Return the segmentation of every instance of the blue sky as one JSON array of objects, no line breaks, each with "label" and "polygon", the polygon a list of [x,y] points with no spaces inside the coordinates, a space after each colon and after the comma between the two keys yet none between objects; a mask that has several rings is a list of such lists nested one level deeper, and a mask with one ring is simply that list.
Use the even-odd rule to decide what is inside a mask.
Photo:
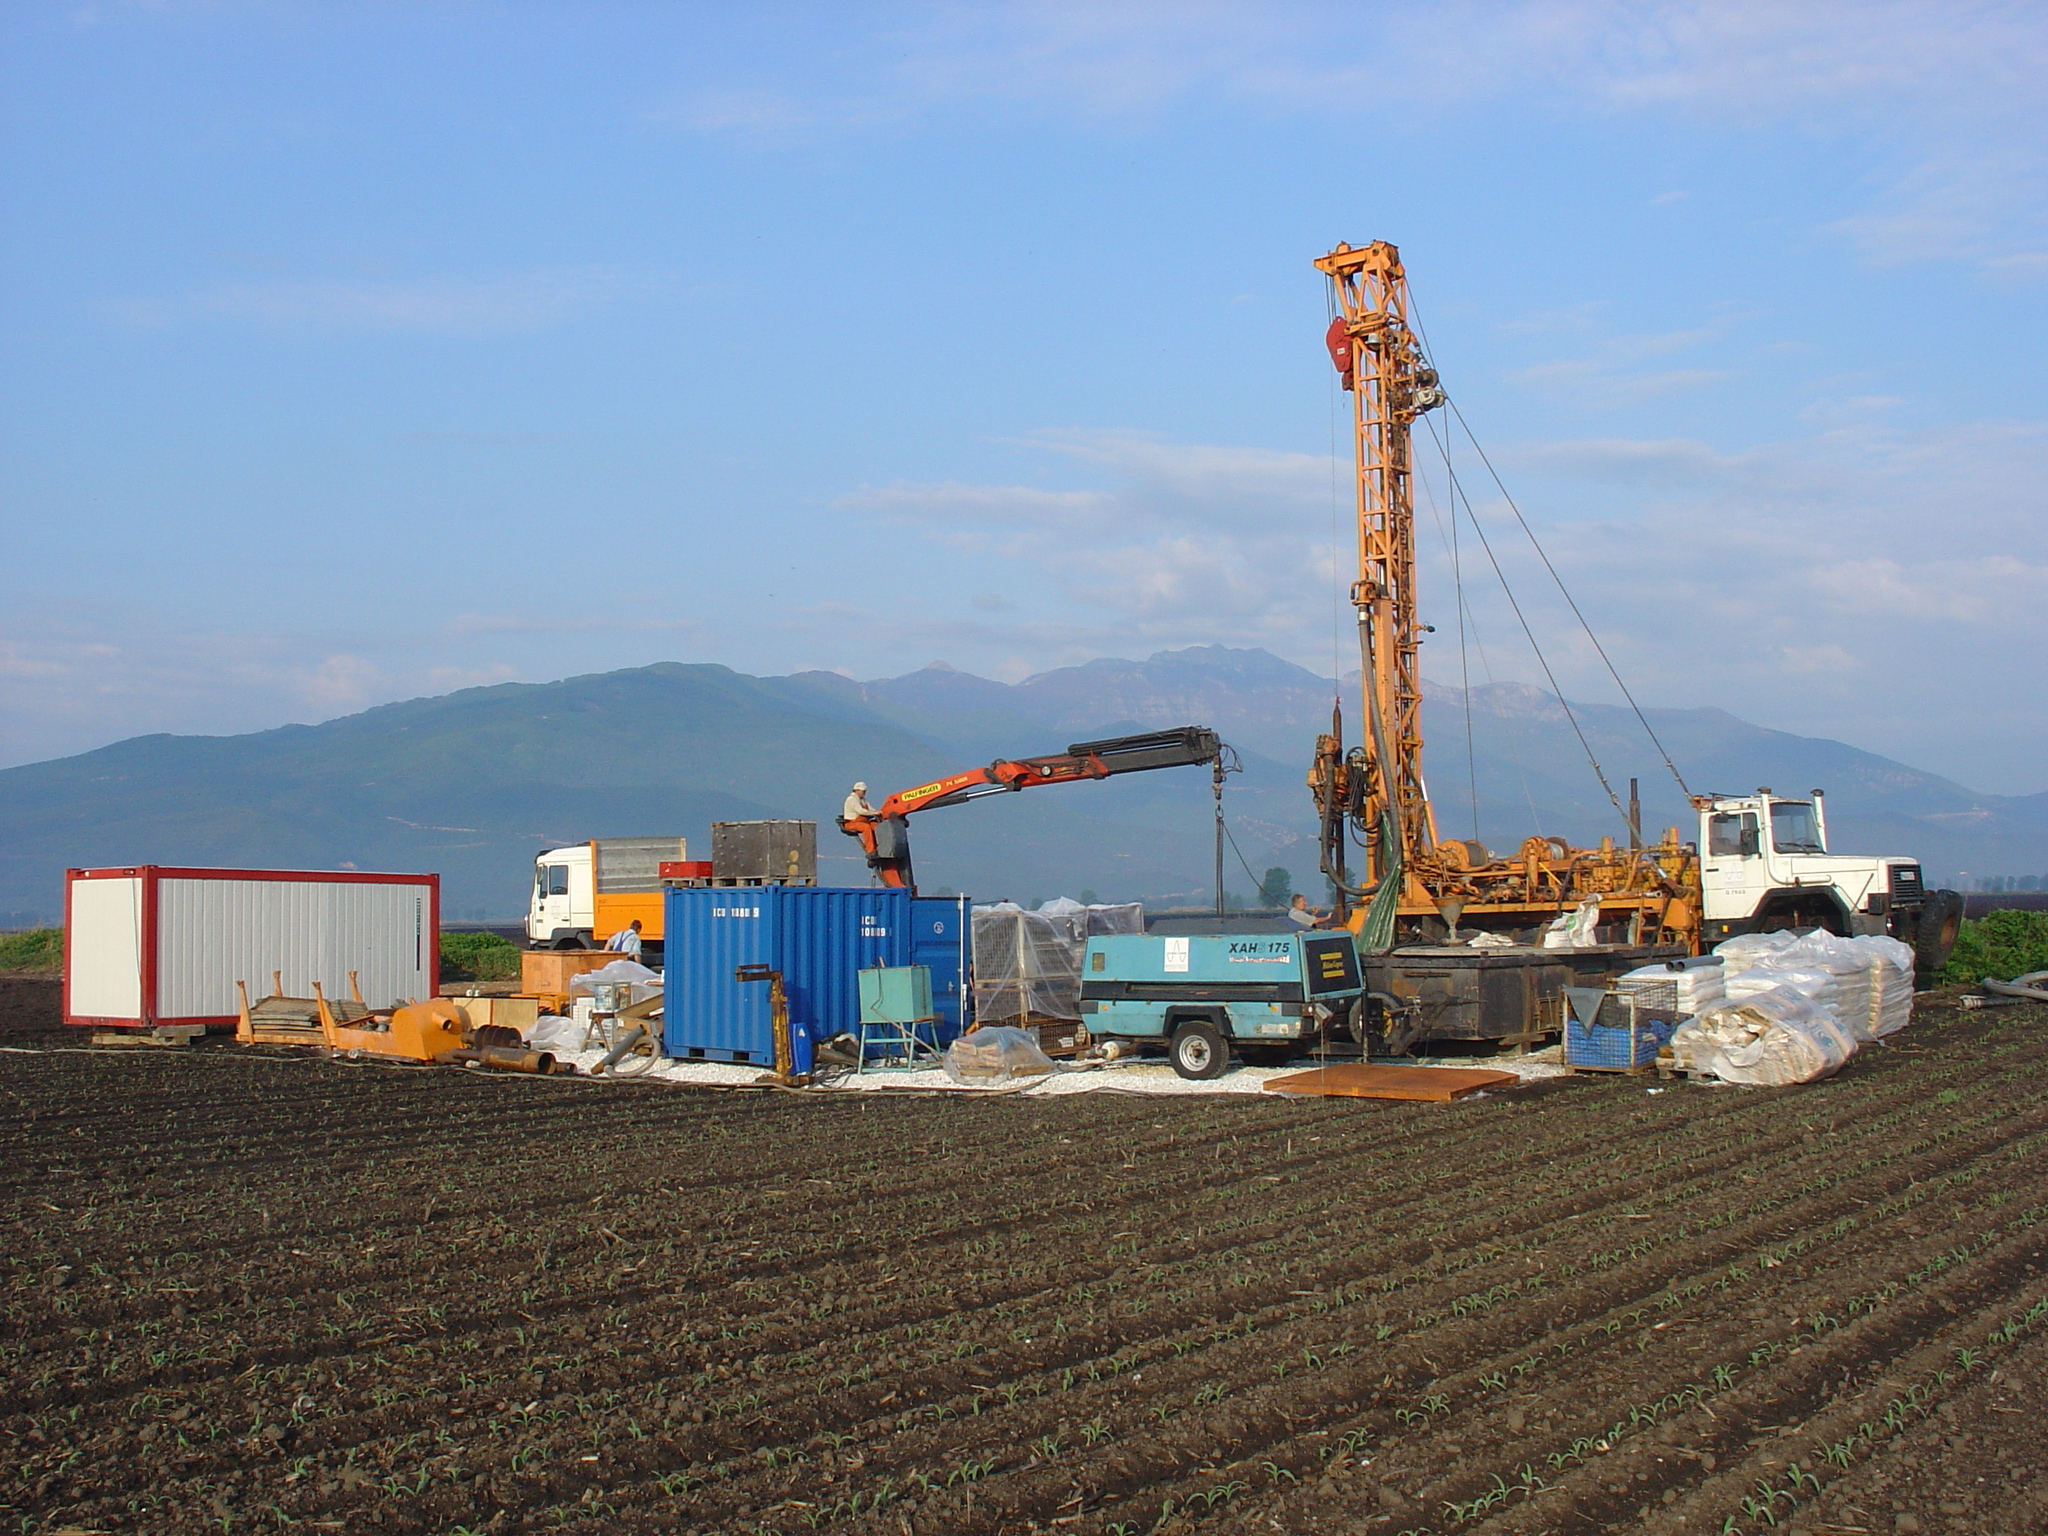
[{"label": "blue sky", "polygon": [[[667,659],[890,676],[938,658],[994,677],[1195,643],[1260,645],[1328,673],[1333,655],[1332,382],[1315,257],[1339,240],[1398,242],[1443,379],[1640,698],[1843,739],[1998,793],[2048,790],[2043,312],[2048,286],[2048,13],[2027,4],[952,5],[358,4],[17,4],[0,13],[0,481],[9,599],[0,609],[0,762],[34,761],[147,731],[242,731],[484,681],[549,678]],[[1613,690],[1469,456],[1460,471],[1569,693],[1608,700]],[[1457,680],[1448,562],[1425,509],[1427,672]],[[1494,588],[1468,590],[1493,676],[1542,681]]]}]

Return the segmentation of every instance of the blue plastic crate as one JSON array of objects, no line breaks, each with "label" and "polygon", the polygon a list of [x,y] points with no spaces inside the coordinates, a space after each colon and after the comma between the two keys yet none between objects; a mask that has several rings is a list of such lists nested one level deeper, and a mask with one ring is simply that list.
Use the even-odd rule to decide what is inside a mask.
[{"label": "blue plastic crate", "polygon": [[1565,1033],[1565,1065],[1572,1067],[1627,1071],[1652,1064],[1660,1048],[1668,1042],[1676,1027],[1674,1022],[1646,1017],[1631,1025],[1626,1019],[1612,1025],[1599,1023],[1585,1024],[1574,1018],[1567,1021]]}]

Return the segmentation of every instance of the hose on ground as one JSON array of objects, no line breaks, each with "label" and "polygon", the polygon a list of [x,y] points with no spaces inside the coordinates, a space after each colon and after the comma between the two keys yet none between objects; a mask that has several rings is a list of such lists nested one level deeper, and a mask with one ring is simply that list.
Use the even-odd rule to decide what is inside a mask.
[{"label": "hose on ground", "polygon": [[2044,1002],[2048,1002],[2048,969],[2019,976],[2007,983],[1988,977],[1982,978],[1981,985],[1985,991],[1998,995]]}]

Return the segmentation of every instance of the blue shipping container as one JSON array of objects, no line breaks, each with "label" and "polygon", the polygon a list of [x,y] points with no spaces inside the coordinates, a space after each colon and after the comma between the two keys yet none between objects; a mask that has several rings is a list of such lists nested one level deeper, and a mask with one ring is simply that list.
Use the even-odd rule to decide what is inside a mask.
[{"label": "blue shipping container", "polygon": [[939,1022],[937,1043],[942,1046],[957,1038],[973,1018],[971,905],[968,897],[919,897],[913,898],[909,963],[926,966],[930,971],[933,1003]]},{"label": "blue shipping container", "polygon": [[774,1064],[774,1045],[769,983],[734,980],[739,965],[766,965],[782,973],[788,1004],[796,1072],[810,1072],[812,1044],[859,1026],[859,970],[875,965],[898,966],[910,963],[911,898],[907,890],[779,886],[751,887],[670,887],[665,894],[665,965],[664,1050],[669,1057]]}]

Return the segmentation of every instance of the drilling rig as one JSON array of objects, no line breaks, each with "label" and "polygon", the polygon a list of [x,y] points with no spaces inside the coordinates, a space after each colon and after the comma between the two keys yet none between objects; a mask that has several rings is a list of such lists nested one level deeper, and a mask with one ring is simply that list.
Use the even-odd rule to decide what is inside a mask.
[{"label": "drilling rig", "polygon": [[[1440,837],[1424,777],[1419,650],[1424,632],[1417,599],[1411,434],[1415,421],[1448,399],[1411,323],[1407,282],[1397,249],[1385,241],[1354,249],[1343,243],[1314,263],[1329,279],[1334,313],[1325,340],[1352,407],[1358,564],[1349,599],[1355,611],[1362,683],[1362,744],[1345,749],[1340,709],[1318,742],[1308,780],[1320,817],[1321,867],[1338,893],[1337,920],[1355,934],[1368,957],[1403,944],[1429,946],[1443,969],[1471,970],[1489,958],[1484,949],[1467,952],[1472,965],[1453,965],[1460,927],[1530,941],[1534,930],[1598,897],[1598,920],[1620,944],[1603,946],[1599,969],[1611,973],[1656,953],[1688,953],[1695,945],[1699,928],[1698,857],[1673,828],[1656,844],[1619,847],[1611,837],[1590,850],[1539,835],[1525,839],[1512,856],[1497,856],[1477,840]],[[1495,1020],[1451,1033],[1503,1038],[1524,1032],[1495,1029]],[[1355,877],[1346,853],[1356,843],[1364,867]],[[1543,1033],[1563,1006],[1529,1010],[1542,1015]],[[1556,968],[1561,952],[1540,950]]]},{"label": "drilling rig", "polygon": [[[1320,818],[1321,867],[1337,892],[1337,921],[1356,935],[1369,986],[1388,1006],[1385,1029],[1397,1049],[1402,1036],[1534,1041],[1562,1023],[1564,983],[1597,984],[1645,961],[1697,953],[1703,944],[1751,930],[1822,927],[1839,934],[1889,934],[1913,946],[1922,969],[1939,968],[1954,942],[1962,904],[1953,891],[1923,891],[1916,860],[1830,853],[1821,791],[1799,800],[1761,788],[1749,795],[1687,795],[1701,822],[1696,843],[1673,827],[1646,844],[1632,790],[1629,810],[1607,789],[1629,837],[1583,849],[1556,837],[1530,836],[1510,855],[1497,855],[1477,840],[1440,837],[1424,777],[1419,650],[1424,633],[1417,600],[1411,435],[1414,423],[1449,400],[1412,324],[1406,276],[1396,247],[1378,241],[1359,249],[1341,244],[1314,263],[1329,281],[1333,317],[1324,338],[1352,410],[1359,568],[1351,588],[1362,677],[1362,742],[1346,749],[1340,706],[1317,744],[1308,780]],[[1567,949],[1536,948],[1544,927],[1582,911],[1592,930]],[[1347,856],[1354,844],[1364,857],[1355,879]]]}]

